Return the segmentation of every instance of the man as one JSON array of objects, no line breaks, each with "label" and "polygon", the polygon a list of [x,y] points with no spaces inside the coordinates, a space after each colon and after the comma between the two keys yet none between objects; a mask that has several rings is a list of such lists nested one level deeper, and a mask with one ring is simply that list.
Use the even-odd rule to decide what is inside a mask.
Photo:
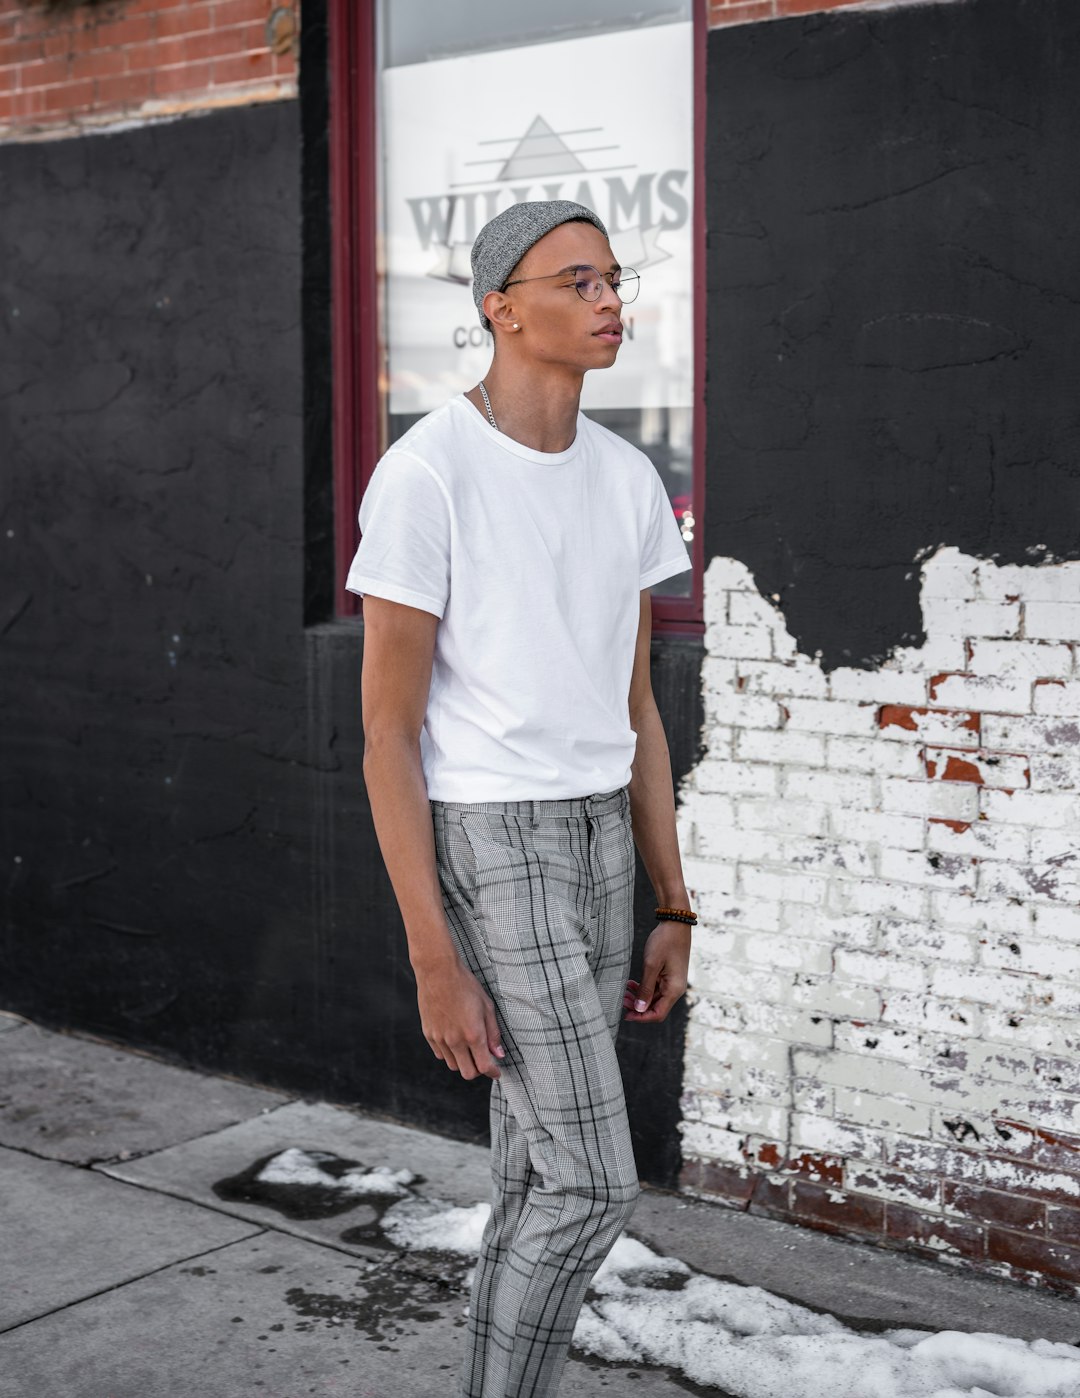
[{"label": "man", "polygon": [[[423,1032],[436,1057],[465,1078],[490,1077],[493,1201],[471,1292],[462,1398],[532,1398],[555,1394],[586,1287],[631,1214],[639,1189],[614,1041],[620,1018],[660,1022],[685,990],[692,921],[681,868],[668,748],[650,683],[650,586],[691,566],[663,485],[647,456],[578,411],[584,373],[613,365],[621,345],[622,296],[632,296],[637,274],[619,269],[600,218],[571,201],[539,201],[511,206],[483,227],[472,250],[474,301],[496,349],[484,381],[421,419],[380,459],[359,509],[362,537],[346,585],[366,597],[362,687],[365,779],[379,843],[405,924]],[[635,840],[661,906],[646,946],[640,983],[629,979]]]}]

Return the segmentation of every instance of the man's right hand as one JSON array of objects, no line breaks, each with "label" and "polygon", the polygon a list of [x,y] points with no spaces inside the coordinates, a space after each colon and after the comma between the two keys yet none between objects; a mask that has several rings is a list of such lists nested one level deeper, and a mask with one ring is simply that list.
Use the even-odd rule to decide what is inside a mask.
[{"label": "man's right hand", "polygon": [[482,1074],[497,1080],[501,1075],[495,1059],[505,1056],[492,1001],[474,975],[458,961],[442,969],[417,972],[418,1002],[423,1032],[434,1054],[469,1081]]}]

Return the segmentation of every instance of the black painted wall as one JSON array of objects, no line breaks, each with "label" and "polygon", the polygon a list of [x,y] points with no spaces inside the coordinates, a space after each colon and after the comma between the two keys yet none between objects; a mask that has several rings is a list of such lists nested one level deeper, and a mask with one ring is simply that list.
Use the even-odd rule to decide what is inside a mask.
[{"label": "black painted wall", "polygon": [[[486,1082],[465,1084],[433,1057],[421,1035],[403,932],[375,841],[362,780],[361,624],[326,620],[332,598],[329,267],[324,30],[313,1],[306,7],[301,100],[236,109],[85,139],[0,146],[0,542],[0,763],[0,864],[5,874],[0,940],[0,1004],[52,1026],[79,1028],[173,1058],[478,1139],[487,1136]],[[659,1028],[628,1027],[623,1044],[640,1172],[654,1182],[673,1182],[678,1169],[678,1097],[684,1015]],[[700,645],[677,640],[656,646],[657,684],[678,776],[697,758]],[[641,882],[642,934],[651,902]]]},{"label": "black painted wall", "polygon": [[1080,280],[1076,233],[1080,193],[1075,174],[1080,138],[1080,9],[1073,0],[959,0],[873,12],[849,11],[713,31],[709,38],[707,144],[709,375],[707,553],[737,556],[750,567],[763,594],[776,593],[799,648],[831,668],[880,662],[892,645],[922,643],[917,552],[944,543],[999,562],[1031,563],[1080,557],[1080,417],[1077,410]]}]

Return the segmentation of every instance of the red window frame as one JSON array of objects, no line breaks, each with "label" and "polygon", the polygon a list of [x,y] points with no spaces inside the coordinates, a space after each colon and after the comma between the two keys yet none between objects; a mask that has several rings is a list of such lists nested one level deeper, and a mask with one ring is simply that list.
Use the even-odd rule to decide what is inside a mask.
[{"label": "red window frame", "polygon": [[[363,490],[385,445],[380,440],[381,413],[379,387],[383,370],[379,340],[381,310],[376,255],[376,6],[373,0],[329,0],[330,108],[329,144],[332,254],[332,309],[335,577],[336,615],[349,616],[361,612],[361,600],[343,586],[358,541],[357,514]],[[684,598],[653,595],[654,630],[658,633],[703,633],[703,602],[705,478],[705,210],[704,177],[706,44],[708,31],[706,0],[694,0],[694,201],[693,224],[694,264],[693,327],[694,347],[693,491],[692,594]]]}]

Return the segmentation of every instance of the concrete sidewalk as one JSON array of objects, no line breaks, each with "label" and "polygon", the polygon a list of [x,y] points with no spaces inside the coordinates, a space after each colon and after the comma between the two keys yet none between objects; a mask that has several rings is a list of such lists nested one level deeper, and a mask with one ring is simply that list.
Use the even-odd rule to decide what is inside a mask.
[{"label": "concrete sidewalk", "polygon": [[[442,1255],[400,1251],[378,1230],[379,1208],[363,1200],[345,1205],[314,1188],[262,1185],[253,1178],[266,1160],[291,1146],[352,1162],[410,1170],[422,1178],[414,1192],[465,1206],[488,1198],[487,1151],[336,1107],[173,1066],[78,1035],[54,1033],[0,1012],[0,1396],[9,1398],[292,1398],[310,1394],[386,1398],[453,1394],[461,1347],[465,1264]],[[1027,1339],[1080,1340],[1078,1311],[1072,1302],[710,1204],[646,1189],[630,1231],[653,1247],[713,1275],[753,1285],[871,1331],[892,1326],[994,1331]],[[603,1363],[575,1353],[561,1390],[569,1398],[631,1390],[641,1397],[677,1390],[716,1394],[663,1369]]]}]

